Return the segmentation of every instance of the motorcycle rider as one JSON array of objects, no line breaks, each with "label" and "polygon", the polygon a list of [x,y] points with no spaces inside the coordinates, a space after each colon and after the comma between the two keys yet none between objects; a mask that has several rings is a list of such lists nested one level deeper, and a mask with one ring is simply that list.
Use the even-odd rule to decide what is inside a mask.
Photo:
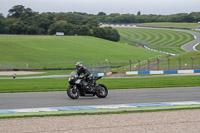
[{"label": "motorcycle rider", "polygon": [[[91,89],[89,86],[88,82],[90,81],[88,77],[91,75],[91,74],[88,69],[84,66],[83,66],[82,62],[78,62],[77,61],[76,66],[77,73],[79,77],[84,79],[85,77],[85,82],[87,82],[87,85],[86,86],[88,90]],[[84,95],[83,93],[82,95]]]}]

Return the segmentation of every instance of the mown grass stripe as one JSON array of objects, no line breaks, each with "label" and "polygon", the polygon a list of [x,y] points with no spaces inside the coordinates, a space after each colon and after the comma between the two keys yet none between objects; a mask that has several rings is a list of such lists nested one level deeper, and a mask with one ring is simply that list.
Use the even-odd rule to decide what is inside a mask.
[{"label": "mown grass stripe", "polygon": [[178,42],[183,40],[183,36],[182,36],[178,33],[177,32],[173,32],[172,34],[174,38],[174,40],[170,40],[172,41],[168,42],[168,46],[178,46],[177,43]]},{"label": "mown grass stripe", "polygon": [[175,36],[173,32],[165,34],[167,35],[169,39],[162,44],[165,45],[170,46],[175,40]]},{"label": "mown grass stripe", "polygon": [[165,41],[169,40],[168,35],[169,34],[165,34],[167,33],[161,31],[160,33],[157,33],[161,35],[160,40],[155,42],[153,42],[155,43],[151,45],[164,45]]},{"label": "mown grass stripe", "polygon": [[149,44],[153,44],[154,42],[159,41],[159,37],[160,38],[156,32],[153,32],[148,34],[152,37],[149,39]]},{"label": "mown grass stripe", "polygon": [[[119,33],[124,35],[129,38],[134,39],[138,41],[140,41],[154,47],[154,49],[160,50],[172,53],[179,53],[184,52],[181,48],[182,45],[194,40],[194,38],[191,34],[179,31],[171,30],[157,29],[153,29],[135,28],[116,28],[119,32]],[[165,49],[161,49],[158,47],[163,46],[167,47]],[[126,36],[125,32],[130,33]],[[175,49],[172,47],[180,47],[176,49]]]}]

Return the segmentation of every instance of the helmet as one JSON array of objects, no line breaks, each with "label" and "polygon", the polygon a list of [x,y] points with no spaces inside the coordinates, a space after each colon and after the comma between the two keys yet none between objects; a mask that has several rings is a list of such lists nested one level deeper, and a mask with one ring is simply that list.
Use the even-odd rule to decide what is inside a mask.
[{"label": "helmet", "polygon": [[76,65],[76,69],[78,70],[82,68],[83,66],[82,62],[77,62]]}]

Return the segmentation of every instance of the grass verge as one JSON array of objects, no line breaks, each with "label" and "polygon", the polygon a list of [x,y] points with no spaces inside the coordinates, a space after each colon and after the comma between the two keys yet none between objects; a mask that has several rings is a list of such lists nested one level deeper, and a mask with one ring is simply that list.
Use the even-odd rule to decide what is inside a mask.
[{"label": "grass verge", "polygon": [[[73,70],[45,70],[41,71],[35,71],[38,72],[45,72],[41,74],[35,74],[21,75],[17,75],[17,77],[27,77],[38,76],[42,76],[57,75],[70,75],[72,71]],[[2,77],[8,78],[8,77],[12,78],[14,76],[12,75],[0,75],[0,77],[4,78]]]},{"label": "grass verge", "polygon": [[195,47],[196,49],[196,50],[200,51],[200,43]]},{"label": "grass verge", "polygon": [[[151,88],[172,87],[189,87],[200,86],[200,75],[190,75],[192,76],[188,76],[158,77],[151,77],[129,78],[109,79],[102,79],[97,82],[101,83],[105,84],[109,89],[123,89],[144,88]],[[0,79],[0,93],[21,92],[33,92],[52,91],[65,91],[69,84],[68,83],[68,79],[66,78],[45,78],[43,79]]]},{"label": "grass verge", "polygon": [[82,115],[97,115],[110,114],[114,114],[131,113],[139,113],[152,112],[169,111],[186,110],[200,109],[200,105],[181,105],[179,106],[165,106],[149,107],[127,108],[111,109],[107,109],[89,110],[84,110],[66,111],[58,111],[46,112],[22,113],[12,113],[0,114],[0,119],[15,118],[35,117],[40,117],[57,116],[65,116]]}]

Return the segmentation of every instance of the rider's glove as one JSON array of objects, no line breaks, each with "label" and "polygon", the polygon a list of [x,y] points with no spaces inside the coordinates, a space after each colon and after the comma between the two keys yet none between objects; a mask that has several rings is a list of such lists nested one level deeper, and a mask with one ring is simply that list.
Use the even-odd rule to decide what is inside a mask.
[{"label": "rider's glove", "polygon": [[83,78],[84,78],[84,75],[81,75],[78,77]]}]

